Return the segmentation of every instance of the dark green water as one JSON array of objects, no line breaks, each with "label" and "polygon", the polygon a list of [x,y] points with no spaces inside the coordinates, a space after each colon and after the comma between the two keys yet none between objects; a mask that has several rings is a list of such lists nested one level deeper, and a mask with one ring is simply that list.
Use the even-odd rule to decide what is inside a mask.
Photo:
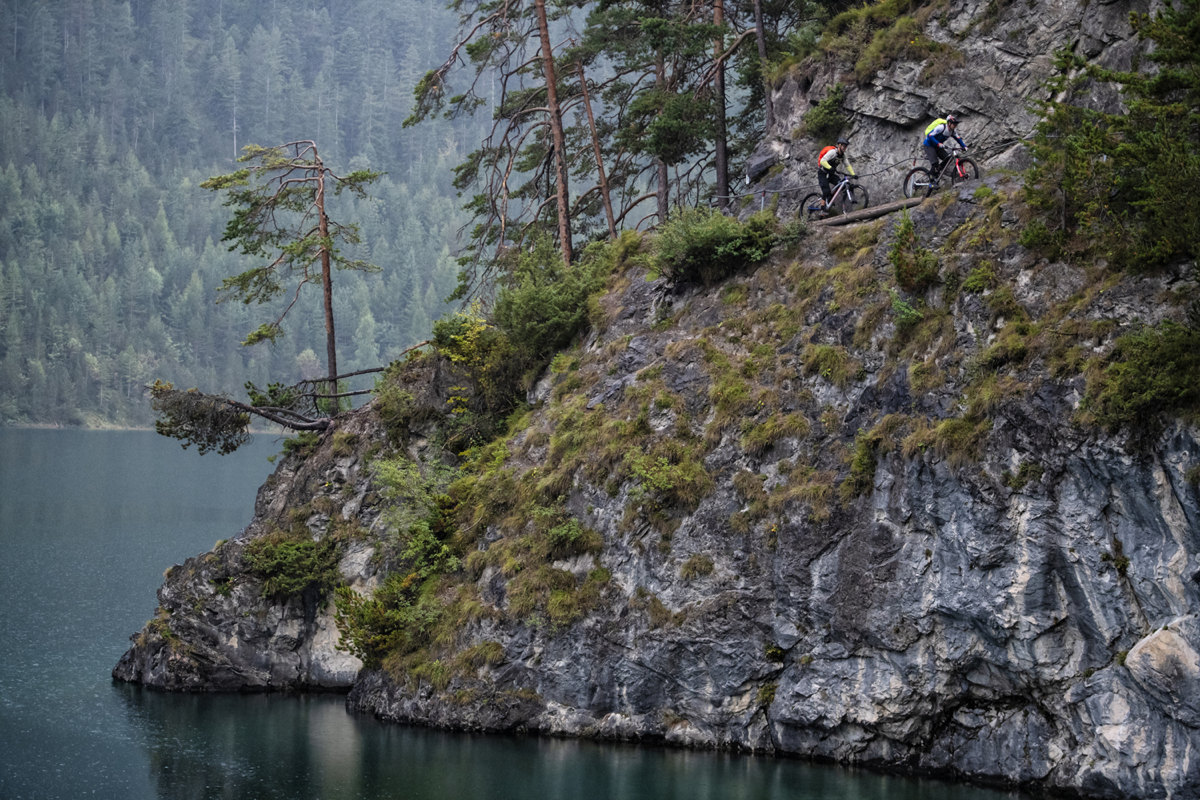
[{"label": "dark green water", "polygon": [[935,782],[893,778],[779,759],[604,745],[573,741],[463,735],[385,725],[346,713],[341,697],[183,696],[157,693],[111,682],[110,672],[132,635],[152,616],[164,569],[238,533],[250,519],[255,491],[272,468],[266,458],[281,449],[277,440],[264,436],[231,457],[198,456],[153,433],[22,430],[0,429],[0,798],[158,798],[175,800],[207,798],[440,799],[525,798],[879,800],[1016,800],[1017,795]]}]

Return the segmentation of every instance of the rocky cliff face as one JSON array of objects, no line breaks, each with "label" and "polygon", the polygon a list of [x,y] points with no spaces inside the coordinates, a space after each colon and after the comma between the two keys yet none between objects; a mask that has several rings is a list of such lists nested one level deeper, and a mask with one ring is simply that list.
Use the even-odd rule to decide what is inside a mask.
[{"label": "rocky cliff face", "polygon": [[[1083,3],[1048,0],[947,0],[928,4],[913,14],[920,26],[911,47],[892,46],[897,51],[882,68],[860,78],[855,69],[870,33],[846,34],[847,43],[816,63],[812,59],[791,70],[781,81],[775,94],[777,121],[746,164],[747,174],[758,179],[750,191],[765,203],[777,202],[780,211],[791,213],[806,192],[816,191],[816,153],[829,142],[807,134],[804,116],[839,86],[845,90],[843,105],[851,158],[875,204],[900,197],[902,180],[909,167],[926,163],[919,144],[928,123],[951,112],[960,117],[959,129],[973,156],[987,170],[1027,168],[1029,156],[1022,142],[1032,136],[1038,113],[1031,103],[1049,97],[1043,83],[1053,74],[1055,53],[1064,49],[1112,69],[1132,69],[1139,45],[1129,23],[1130,12],[1146,13],[1154,5],[1146,0]],[[1113,87],[1096,85],[1080,103],[1113,112],[1121,108]]]},{"label": "rocky cliff face", "polygon": [[[117,668],[117,677],[179,690],[352,687],[351,706],[390,719],[469,729],[528,731],[794,753],[877,767],[1074,790],[1095,797],[1186,797],[1200,792],[1200,774],[1189,755],[1200,740],[1195,684],[1200,681],[1200,495],[1191,475],[1200,461],[1200,431],[1175,424],[1147,451],[1130,454],[1125,441],[1073,423],[1083,389],[1082,377],[1051,375],[1063,346],[1103,349],[1126,326],[1170,316],[1174,292],[1195,290],[1171,275],[1098,284],[1067,265],[1042,263],[1010,241],[1017,224],[1007,182],[994,180],[914,209],[911,219],[946,276],[989,262],[995,273],[991,289],[930,292],[925,321],[906,333],[895,312],[889,254],[900,219],[809,235],[799,249],[725,285],[676,293],[634,269],[605,300],[606,322],[577,352],[578,365],[539,384],[530,421],[507,442],[505,468],[516,482],[560,478],[565,512],[601,537],[602,546],[545,565],[570,586],[582,587],[602,571],[597,595],[563,618],[548,604],[520,605],[516,573],[494,554],[529,533],[513,520],[493,520],[477,540],[463,580],[487,612],[465,620],[443,660],[486,644],[497,650],[435,682],[384,669],[364,670],[336,649],[330,607],[316,608],[306,596],[273,603],[238,563],[238,549],[298,507],[316,537],[338,520],[358,519],[364,531],[341,561],[342,578],[369,593],[380,567],[368,555],[383,533],[365,451],[384,437],[371,408],[341,420],[357,447],[338,456],[334,431],[306,458],[290,457],[260,494],[255,522],[242,537],[171,571],[161,592],[162,621],[149,625]],[[635,425],[617,446],[656,454],[669,443],[690,441],[704,471],[697,496],[686,495],[680,473],[623,476],[599,441],[573,461],[559,442],[610,426]],[[1020,357],[997,355],[1013,316],[1047,326]]]},{"label": "rocky cliff face", "polygon": [[[284,458],[270,479],[259,489],[253,521],[238,537],[220,542],[210,551],[169,569],[158,593],[158,615],[133,640],[134,646],[124,654],[113,673],[115,678],[175,691],[343,690],[352,685],[362,665],[359,659],[337,648],[338,634],[331,607],[312,590],[283,599],[264,595],[262,584],[245,562],[247,543],[298,522],[322,537],[330,533],[335,518],[378,530],[378,497],[371,490],[361,452],[334,451],[331,436],[312,452],[298,452]],[[374,588],[368,564],[372,546],[355,541],[341,561],[342,578],[365,592]],[[367,415],[347,419],[342,433],[368,440],[381,434]]]},{"label": "rocky cliff face", "polygon": [[[138,637],[113,674],[163,688],[193,690],[350,688],[349,705],[386,719],[474,730],[512,730],[796,754],[886,769],[1057,789],[1092,797],[1182,798],[1200,796],[1200,489],[1200,429],[1177,422],[1140,448],[1080,421],[1084,363],[1130,329],[1182,316],[1180,302],[1198,289],[1180,274],[1115,278],[1093,268],[1046,262],[1015,243],[1023,214],[1015,181],[996,175],[893,217],[841,229],[814,229],[792,249],[719,286],[675,289],[629,265],[614,279],[590,334],[534,387],[531,407],[457,499],[472,523],[457,533],[464,565],[437,590],[448,605],[466,597],[471,611],[409,660],[362,664],[338,648],[333,603],[317,591],[273,598],[242,555],[254,541],[299,523],[313,540],[340,536],[340,579],[368,596],[383,579],[393,534],[372,463],[382,453],[401,452],[415,464],[457,459],[438,450],[436,428],[461,380],[431,357],[403,377],[411,399],[400,426],[381,404],[345,416],[307,452],[290,454],[259,495],[254,523],[235,539],[170,571],[160,593],[161,614]],[[964,45],[1011,87],[1032,86],[1056,33],[1117,59],[1123,39],[1111,35],[1129,6],[1043,7],[1038,28],[1003,28],[1039,14],[1005,4],[983,39],[980,7],[953,3],[927,29],[948,36],[977,20]],[[907,141],[928,110],[868,114],[862,86],[852,98],[859,126],[894,126],[894,141]],[[527,494],[584,537],[585,545],[556,550],[521,503]],[[896,292],[896,266],[907,257],[934,264],[939,278],[915,293]],[[872,80],[924,97],[897,62]],[[1017,110],[1002,116],[987,97],[976,101],[996,129],[1018,130]]]},{"label": "rocky cliff face", "polygon": [[[246,546],[287,531],[317,540],[336,538],[344,540],[336,567],[340,580],[361,594],[369,594],[378,586],[380,565],[375,553],[389,526],[381,514],[385,504],[372,480],[371,459],[388,445],[389,435],[378,414],[367,412],[342,416],[336,429],[319,441],[291,450],[258,492],[253,520],[240,534],[168,570],[158,594],[159,609],[114,668],[113,678],[174,691],[345,691],[354,685],[363,662],[339,645],[340,636],[328,594],[313,587],[282,598],[264,591],[264,580],[246,560]],[[443,410],[448,390],[443,372],[434,365],[413,381],[416,403]],[[429,445],[423,437],[429,427],[414,426],[408,441],[416,459]]]}]

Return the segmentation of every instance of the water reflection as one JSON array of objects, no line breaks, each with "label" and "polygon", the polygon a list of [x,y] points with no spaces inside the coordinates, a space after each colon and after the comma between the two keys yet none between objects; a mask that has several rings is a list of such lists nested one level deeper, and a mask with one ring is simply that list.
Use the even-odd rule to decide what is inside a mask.
[{"label": "water reflection", "polygon": [[190,800],[194,798],[320,798],[324,800],[402,798],[406,800],[471,800],[475,798],[609,798],[615,800],[740,800],[1015,800],[1019,795],[954,785],[877,775],[783,759],[531,737],[459,734],[382,723],[348,714],[339,696],[179,696],[120,686],[134,728],[144,732],[150,775],[160,800]]}]

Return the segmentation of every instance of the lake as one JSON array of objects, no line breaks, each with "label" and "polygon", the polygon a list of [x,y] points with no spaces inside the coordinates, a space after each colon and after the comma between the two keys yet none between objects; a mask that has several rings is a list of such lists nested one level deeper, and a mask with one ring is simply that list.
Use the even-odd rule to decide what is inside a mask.
[{"label": "lake", "polygon": [[0,796],[3,800],[77,798],[362,799],[575,798],[725,800],[1018,800],[1022,795],[930,781],[883,776],[793,760],[526,737],[465,735],[392,725],[347,713],[341,696],[172,695],[112,682],[110,673],[132,636],[152,617],[163,570],[238,534],[250,520],[256,490],[273,468],[268,458],[282,449],[278,438],[260,435],[232,456],[199,455],[151,432],[0,429]]}]

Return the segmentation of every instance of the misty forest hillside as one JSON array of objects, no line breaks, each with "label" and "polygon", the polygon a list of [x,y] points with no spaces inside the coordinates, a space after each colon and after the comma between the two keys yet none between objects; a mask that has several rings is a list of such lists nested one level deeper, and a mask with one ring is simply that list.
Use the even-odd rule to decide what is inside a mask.
[{"label": "misty forest hillside", "polygon": [[232,170],[245,144],[269,146],[300,138],[317,140],[328,163],[342,173],[367,167],[385,172],[367,200],[342,203],[337,215],[360,225],[363,243],[354,255],[384,267],[377,275],[343,274],[336,290],[345,371],[382,365],[405,347],[426,338],[454,286],[457,267],[450,249],[463,217],[449,179],[479,127],[469,122],[404,129],[415,83],[455,28],[452,16],[417,1],[336,3],[192,1],[166,4],[109,0],[55,0],[0,8],[5,45],[0,51],[0,332],[0,422],[147,425],[152,418],[144,387],[157,379],[235,395],[247,379],[261,385],[321,374],[322,337],[319,305],[308,297],[275,347],[240,348],[238,343],[270,313],[235,302],[214,304],[221,279],[245,270],[246,257],[228,251],[221,238],[229,214],[220,195],[200,188],[201,181]]}]

